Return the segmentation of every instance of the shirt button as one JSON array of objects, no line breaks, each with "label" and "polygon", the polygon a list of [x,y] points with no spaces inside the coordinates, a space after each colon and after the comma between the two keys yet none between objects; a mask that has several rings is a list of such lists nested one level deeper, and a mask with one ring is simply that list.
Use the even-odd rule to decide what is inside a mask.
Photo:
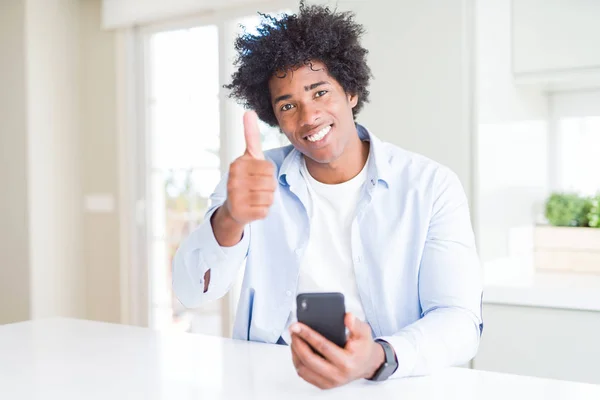
[{"label": "shirt button", "polygon": [[292,292],[288,290],[285,292],[285,293],[287,297],[290,297],[292,294]]}]

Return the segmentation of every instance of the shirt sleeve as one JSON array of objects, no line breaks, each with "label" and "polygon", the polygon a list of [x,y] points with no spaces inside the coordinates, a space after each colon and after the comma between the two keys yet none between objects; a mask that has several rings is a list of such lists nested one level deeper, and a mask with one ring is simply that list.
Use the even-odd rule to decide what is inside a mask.
[{"label": "shirt sleeve", "polygon": [[482,291],[482,283],[481,270],[470,219],[468,201],[458,177],[450,171],[440,171],[436,185],[438,194],[433,204],[432,214],[419,272],[419,292],[422,314],[420,319],[391,336],[379,337],[391,344],[395,351],[399,366],[391,378],[425,375],[429,374],[440,368],[465,364],[476,355],[483,326],[481,311]]},{"label": "shirt sleeve", "polygon": [[[250,224],[246,225],[241,240],[236,245],[229,247],[221,247],[215,237],[210,220],[215,211],[224,203],[226,196],[227,175],[225,175],[219,183],[210,198],[209,209],[203,221],[196,230],[183,240],[176,253],[173,262],[172,284],[175,295],[184,306],[191,308],[224,296],[232,285],[238,271],[248,252],[250,241]],[[210,282],[207,292],[204,292],[204,275],[210,269]]]}]

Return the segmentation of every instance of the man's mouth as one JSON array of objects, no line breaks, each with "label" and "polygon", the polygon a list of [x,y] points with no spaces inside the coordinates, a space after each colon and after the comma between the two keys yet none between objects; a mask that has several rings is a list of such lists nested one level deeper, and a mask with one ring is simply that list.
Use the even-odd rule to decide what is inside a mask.
[{"label": "man's mouth", "polygon": [[311,142],[316,142],[321,140],[327,135],[328,135],[331,129],[331,125],[330,125],[323,128],[317,132],[311,135],[306,136],[305,139]]}]

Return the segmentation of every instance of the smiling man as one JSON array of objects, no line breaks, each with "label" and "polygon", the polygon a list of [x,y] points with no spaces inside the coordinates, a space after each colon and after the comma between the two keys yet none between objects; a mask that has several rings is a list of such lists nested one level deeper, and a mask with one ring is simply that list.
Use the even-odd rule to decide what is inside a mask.
[{"label": "smiling man", "polygon": [[[482,329],[481,305],[482,287],[467,198],[455,173],[430,159],[382,141],[354,120],[370,95],[367,88],[371,74],[366,62],[367,51],[358,43],[364,29],[353,20],[353,14],[301,4],[299,13],[278,18],[265,17],[256,35],[244,34],[236,40],[238,68],[228,89],[251,110],[244,115],[246,152],[233,163],[211,197],[211,205],[203,223],[181,244],[174,261],[173,278],[174,292],[182,303],[191,308],[225,295],[246,259],[246,266],[233,334],[233,338],[290,345],[294,367],[303,379],[321,388],[333,388],[357,379],[381,380],[426,374],[443,367],[465,363],[476,354]],[[345,296],[349,337],[343,349],[296,321],[295,294],[303,292],[342,292]],[[256,115],[266,123],[280,128],[292,145],[262,153]],[[395,119],[390,115],[387,128],[393,132]]]}]

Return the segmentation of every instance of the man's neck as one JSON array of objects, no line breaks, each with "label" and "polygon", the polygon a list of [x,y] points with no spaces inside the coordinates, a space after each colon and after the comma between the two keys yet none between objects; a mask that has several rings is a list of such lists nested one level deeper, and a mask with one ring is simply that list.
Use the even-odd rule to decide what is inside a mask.
[{"label": "man's neck", "polygon": [[359,174],[363,168],[367,160],[369,152],[370,145],[368,141],[363,141],[356,135],[351,142],[347,145],[343,154],[336,160],[330,163],[324,164],[318,163],[307,157],[305,157],[307,169],[313,178],[320,182],[327,184],[337,184],[345,182],[353,178]]}]

